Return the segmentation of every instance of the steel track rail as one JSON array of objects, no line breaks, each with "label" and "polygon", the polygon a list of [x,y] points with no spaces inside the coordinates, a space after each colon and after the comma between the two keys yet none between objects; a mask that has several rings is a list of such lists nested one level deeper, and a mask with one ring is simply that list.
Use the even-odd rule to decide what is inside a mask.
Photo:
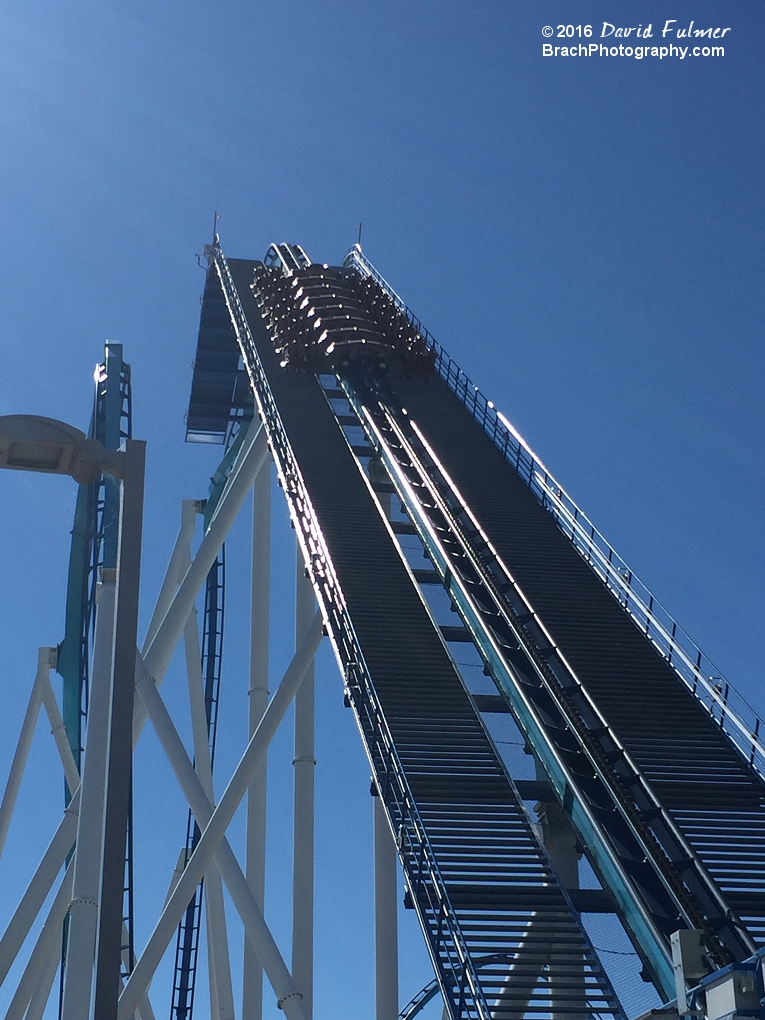
[{"label": "steel track rail", "polygon": [[528,487],[540,504],[554,516],[557,524],[597,576],[603,580],[614,598],[632,618],[694,696],[706,714],[721,730],[740,756],[765,780],[765,723],[715,664],[704,653],[596,528],[513,426],[470,380],[356,245],[348,253],[343,264],[376,281],[415,326],[436,354],[436,369],[443,380]]},{"label": "steel track rail", "polygon": [[447,895],[445,884],[380,704],[351,621],[326,546],[267,379],[230,270],[218,243],[214,244],[210,264],[218,276],[234,330],[250,380],[260,417],[266,428],[269,444],[305,561],[308,567],[329,637],[344,678],[346,695],[355,711],[365,748],[389,816],[395,817],[400,830],[399,851],[407,881],[420,914],[424,930],[428,930],[428,918],[422,916],[423,909],[438,920],[438,940],[429,944],[430,954],[453,1020],[491,1020],[492,1010],[483,993],[478,975]]},{"label": "steel track rail", "polygon": [[[539,641],[540,624],[507,570],[490,547],[452,483],[417,429],[399,409],[396,417],[379,394],[368,389],[361,400],[358,373],[348,372],[341,381],[367,435],[386,466],[400,499],[410,516],[455,602],[481,600],[480,595],[468,594],[467,579],[482,586],[538,677],[543,682],[569,732],[576,735],[585,758],[606,791],[665,890],[670,894],[683,924],[704,930],[710,954],[719,966],[753,952],[754,946],[697,857],[652,793],[642,775],[611,732],[568,665],[546,635]],[[665,920],[651,911],[644,896],[644,915],[666,961],[662,985],[669,994],[669,946]],[[484,651],[492,642],[485,606],[465,616],[466,625],[484,624],[483,634],[474,635],[488,665],[493,665]],[[460,515],[478,533],[486,555],[499,567],[500,579],[495,578],[475,551],[458,519]],[[641,901],[640,889],[628,880],[627,895],[616,898],[630,908],[626,920],[637,936],[633,903]],[[644,936],[639,943],[658,973],[663,972],[654,941],[646,945]],[[526,720],[527,735],[538,748],[540,735],[551,750],[553,744],[541,723],[529,734]],[[569,769],[563,794],[581,786]],[[507,592],[515,587],[516,611],[508,605]],[[512,669],[504,670],[519,689],[522,683]],[[629,787],[639,786],[643,798],[630,797]],[[413,448],[416,442],[427,457],[427,467]],[[584,702],[587,720],[574,704],[577,697]],[[602,839],[595,855],[603,871]],[[525,722],[516,697],[514,701],[520,723]],[[591,844],[593,831],[584,831],[585,842]],[[584,810],[587,800],[579,789],[578,798]],[[676,865],[682,864],[686,880],[681,880]],[[622,774],[615,773],[614,752]],[[663,847],[657,837],[657,827],[663,837]],[[400,422],[407,423],[408,439]],[[532,620],[537,634],[529,633]],[[550,668],[557,658],[558,670]],[[462,598],[454,598],[458,587]],[[617,835],[623,845],[623,831]],[[653,827],[645,820],[652,817]]]}]

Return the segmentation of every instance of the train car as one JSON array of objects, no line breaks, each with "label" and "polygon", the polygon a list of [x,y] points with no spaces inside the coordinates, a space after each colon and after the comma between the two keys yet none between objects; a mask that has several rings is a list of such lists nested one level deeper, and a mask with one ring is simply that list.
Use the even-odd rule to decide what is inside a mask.
[{"label": "train car", "polygon": [[303,251],[292,245],[271,245],[264,262],[256,266],[252,286],[282,365],[287,370],[316,372],[336,369],[352,363],[364,362],[377,368],[407,375],[428,375],[433,371],[435,356],[420,333],[379,285],[371,278],[362,278],[354,269],[311,263]]}]

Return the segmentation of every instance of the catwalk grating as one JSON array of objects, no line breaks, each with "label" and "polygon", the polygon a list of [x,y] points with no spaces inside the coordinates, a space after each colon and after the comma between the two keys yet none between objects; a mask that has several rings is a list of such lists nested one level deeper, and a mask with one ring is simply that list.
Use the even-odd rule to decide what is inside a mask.
[{"label": "catwalk grating", "polygon": [[[743,911],[752,936],[760,945],[765,927],[765,787],[755,773],[622,608],[454,394],[439,377],[426,386],[400,380],[395,383],[395,399],[419,425],[491,542],[593,700],[722,892],[734,914]],[[711,852],[710,833],[716,832],[726,852]],[[735,847],[742,841],[751,848],[743,858]]]},{"label": "catwalk grating", "polygon": [[250,290],[254,263],[232,260],[229,279],[222,258],[218,268],[261,414],[266,421],[278,469],[325,614],[373,770],[377,792],[383,799],[405,872],[408,893],[422,923],[441,987],[453,1018],[494,1018],[555,1013],[582,1018],[593,1013],[621,1017],[621,1008],[563,890],[558,883],[502,763],[492,745],[369,486],[318,381],[311,376],[285,373],[279,366]]},{"label": "catwalk grating", "polygon": [[[246,369],[307,565],[344,678],[346,702],[353,708],[403,866],[409,903],[418,913],[451,1018],[620,1015],[620,1007],[574,906],[617,912],[654,983],[667,1000],[674,996],[669,936],[680,928],[699,928],[712,967],[748,958],[765,939],[765,787],[758,774],[675,671],[634,619],[616,599],[529,484],[472,413],[466,384],[461,399],[442,352],[422,347],[389,291],[384,301],[360,252],[343,270],[311,265],[303,251],[282,244],[285,280],[275,286],[277,263],[227,262],[216,242],[211,253],[199,339],[204,356],[196,398],[198,434],[224,435],[226,391],[232,417],[242,413],[241,362]],[[530,794],[566,816],[603,885],[603,890],[566,890],[539,841],[522,802]],[[541,772],[521,796],[489,738],[478,710],[510,709]],[[342,304],[359,291],[351,275],[358,269],[367,295],[409,345],[399,373],[379,370],[386,329],[366,323],[361,303],[348,319]],[[453,641],[474,643],[501,696],[469,695],[448,649]],[[338,356],[315,377],[317,358],[333,354],[332,330],[348,344],[374,340],[375,356]],[[461,625],[439,625],[424,596],[442,584]],[[302,310],[315,290],[328,309],[323,334]],[[412,535],[430,560],[424,567],[409,560]],[[406,517],[386,520],[391,497]],[[429,357],[421,363],[406,357],[423,349]],[[435,363],[446,379],[425,369]]]}]

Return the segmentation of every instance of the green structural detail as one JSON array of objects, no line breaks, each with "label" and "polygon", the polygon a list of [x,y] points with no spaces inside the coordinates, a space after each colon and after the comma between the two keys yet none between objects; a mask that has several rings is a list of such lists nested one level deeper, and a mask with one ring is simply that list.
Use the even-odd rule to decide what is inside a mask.
[{"label": "green structural detail", "polygon": [[63,680],[63,719],[69,744],[79,770],[81,766],[81,655],[83,635],[83,607],[87,605],[90,567],[89,519],[91,515],[90,506],[92,490],[90,486],[80,485],[77,497],[69,561],[66,606],[65,636],[58,649],[57,670]]}]

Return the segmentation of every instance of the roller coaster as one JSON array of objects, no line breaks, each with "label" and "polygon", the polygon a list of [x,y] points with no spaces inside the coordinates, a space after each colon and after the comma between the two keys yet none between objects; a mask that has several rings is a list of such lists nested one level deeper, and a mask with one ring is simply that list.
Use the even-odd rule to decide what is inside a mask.
[{"label": "roller coaster", "polygon": [[[121,975],[110,1017],[152,1019],[148,984],[175,931],[176,947],[171,1019],[191,1020],[204,903],[219,1016],[234,1016],[230,971],[220,937],[225,883],[249,935],[242,1017],[259,1018],[263,971],[289,1020],[311,1018],[313,724],[311,660],[324,634],[331,645],[372,774],[378,859],[377,1020],[411,1020],[437,998],[448,1020],[627,1018],[608,961],[592,937],[591,918],[604,916],[640,961],[633,977],[656,988],[655,1016],[763,1017],[765,933],[765,755],[759,718],[615,552],[499,410],[483,396],[355,245],[340,267],[313,263],[299,244],[273,244],[263,260],[226,259],[217,235],[205,251],[208,261],[186,429],[188,442],[223,444],[227,450],[206,501],[190,505],[137,666],[133,740],[150,718],[190,804],[186,847],[156,927],[141,954],[133,944],[131,853],[126,856]],[[253,483],[262,523],[253,566],[254,592],[268,587],[268,482],[262,468],[272,461],[286,500],[305,575],[298,601],[296,655],[270,701],[266,665],[253,655],[249,745],[217,804],[211,786],[224,611],[223,538]],[[82,489],[70,577],[67,635],[56,660],[64,679],[65,724],[76,774],[80,768],[97,572],[114,567],[114,503],[103,488]],[[288,968],[263,917],[263,788],[258,770],[272,734],[293,697],[296,703],[295,909],[292,966]],[[399,1011],[395,969],[395,867],[403,871],[406,905],[416,913],[436,976]],[[157,689],[175,644],[183,636],[193,689],[194,759],[185,751]],[[113,366],[109,444],[128,434],[126,370]],[[225,838],[229,820],[248,793],[247,862],[242,869]],[[498,717],[514,729],[533,779],[491,737]],[[8,1015],[32,1019],[43,1012],[30,978]],[[267,594],[253,608],[253,640],[267,642]],[[19,947],[18,912],[0,943],[0,967]],[[189,614],[203,585],[205,602],[201,644]],[[190,545],[194,514],[204,517],[202,545],[192,557]],[[60,869],[75,842],[71,823],[56,852]],[[51,979],[51,943],[30,972]],[[69,916],[66,892],[47,922],[60,925]],[[66,811],[77,806],[76,780],[71,780]],[[64,1020],[81,1020],[61,994]]]}]

